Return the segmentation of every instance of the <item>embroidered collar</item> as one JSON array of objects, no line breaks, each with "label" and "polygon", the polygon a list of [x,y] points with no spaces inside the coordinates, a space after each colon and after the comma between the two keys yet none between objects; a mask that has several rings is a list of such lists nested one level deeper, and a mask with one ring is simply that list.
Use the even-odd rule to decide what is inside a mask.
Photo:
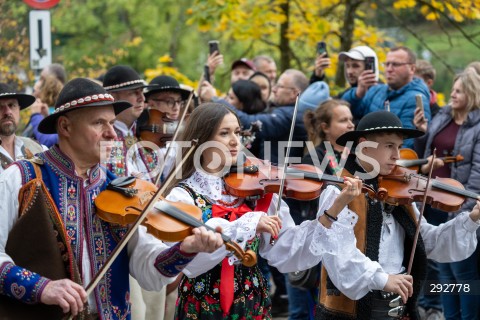
[{"label": "embroidered collar", "polygon": [[222,177],[217,176],[205,173],[205,172],[200,170],[196,170],[191,176],[183,181],[184,183],[197,193],[207,197],[212,200],[216,202],[222,201],[225,202],[232,202],[239,198],[228,194],[227,195],[224,189],[224,182]]},{"label": "embroidered collar", "polygon": [[[75,166],[72,160],[64,153],[60,149],[57,144],[42,154],[42,155],[55,165],[56,168],[61,172],[68,175],[73,178],[80,178],[75,171]],[[88,175],[88,179],[91,184],[97,181],[100,177],[100,165],[96,164],[91,168],[87,171]]]},{"label": "embroidered collar", "polygon": [[115,128],[117,132],[118,138],[123,138],[127,136],[135,136],[136,124],[136,122],[135,121],[129,129],[126,124],[118,120],[117,119],[114,123],[114,128]]}]

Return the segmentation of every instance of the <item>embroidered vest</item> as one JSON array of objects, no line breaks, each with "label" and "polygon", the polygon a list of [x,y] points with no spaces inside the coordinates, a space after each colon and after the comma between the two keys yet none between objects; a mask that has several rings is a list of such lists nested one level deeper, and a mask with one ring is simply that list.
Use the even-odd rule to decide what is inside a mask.
[{"label": "embroidered vest", "polygon": [[[325,268],[322,266],[320,286],[319,301],[316,312],[316,319],[342,320],[363,319],[367,320],[370,319],[372,291],[358,301],[351,300],[340,292],[331,281]],[[349,209],[357,213],[359,218],[357,223],[354,228],[354,232],[357,240],[357,248],[373,261],[378,261],[380,240],[383,218],[381,204],[375,203],[369,199],[367,200],[365,195],[361,195],[356,198],[348,205]],[[426,276],[426,254],[422,239],[419,237],[416,250],[412,273],[414,280],[414,294],[408,299],[407,306],[407,312],[412,320],[418,319],[416,308],[418,295],[420,289]],[[416,224],[416,218],[412,208],[405,206],[398,206],[393,209],[392,214],[394,218],[405,231],[404,252],[403,266],[407,266],[414,239]],[[347,170],[343,170],[342,175],[353,177]],[[376,185],[376,180],[372,181]]]},{"label": "embroidered vest", "polygon": [[[209,271],[195,278],[183,277],[179,285],[179,298],[183,299],[186,301],[193,296],[196,300],[216,302],[220,301],[220,290],[221,268],[222,264],[221,262]],[[234,303],[237,298],[241,296],[248,296],[252,294],[259,296],[268,296],[265,281],[257,265],[253,267],[246,267],[241,264],[235,265],[234,282]],[[195,192],[185,184],[180,183],[179,186],[183,188],[191,195],[195,202],[203,210],[202,220],[205,222],[212,218],[212,203],[205,197]],[[258,253],[259,242],[260,240],[258,236],[248,241],[245,250],[250,249]],[[224,218],[228,219],[228,216]]]},{"label": "embroidered vest", "polygon": [[[128,171],[127,163],[129,159],[131,163],[135,163],[140,160],[144,165],[148,172],[152,172],[158,165],[158,158],[157,153],[153,150],[142,147],[135,147],[135,143],[138,142],[136,137],[130,135],[125,137],[121,131],[115,128],[114,128],[118,138],[113,143],[112,151],[109,158],[106,160],[105,165],[107,169],[119,177],[129,176],[132,173]],[[154,177],[149,177],[145,175],[141,178],[151,182],[155,181]],[[135,148],[133,153],[129,151],[132,146]]]},{"label": "embroidered vest", "polygon": [[[91,279],[96,274],[112,253],[120,239],[126,233],[127,228],[105,222],[98,218],[95,213],[94,200],[98,193],[104,190],[108,184],[115,176],[100,166],[92,167],[90,176],[91,182],[87,187],[83,187],[83,180],[75,175],[73,163],[59,150],[58,146],[53,146],[49,151],[36,155],[45,162],[41,167],[43,180],[53,200],[62,219],[64,229],[79,270],[82,275],[83,246],[85,240],[90,258]],[[129,269],[129,260],[126,247],[121,253],[105,276],[101,279],[94,292],[100,319],[130,319]],[[35,178],[35,172],[31,163],[27,161],[16,162],[22,174],[22,185]]]}]

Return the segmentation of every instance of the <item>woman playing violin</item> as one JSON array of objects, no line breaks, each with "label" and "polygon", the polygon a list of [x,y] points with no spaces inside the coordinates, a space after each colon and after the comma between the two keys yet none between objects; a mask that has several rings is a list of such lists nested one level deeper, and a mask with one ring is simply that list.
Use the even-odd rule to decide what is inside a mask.
[{"label": "woman playing violin", "polygon": [[[429,158],[436,147],[438,156],[460,154],[464,157],[463,161],[455,165],[443,166],[433,171],[433,176],[455,179],[462,183],[466,189],[480,194],[480,142],[478,138],[480,134],[480,76],[472,69],[468,69],[455,77],[451,95],[450,105],[441,109],[437,115],[428,126],[423,120],[423,112],[418,108],[415,113],[414,124],[421,130],[426,132],[425,136],[415,141],[419,149],[424,150],[424,156]],[[478,296],[468,295],[442,295],[443,308],[446,319],[478,319],[478,311],[480,307],[480,300]],[[474,266],[478,264],[480,247],[468,259],[458,262],[439,264],[439,278],[446,281],[465,280],[473,281],[479,279],[478,271]],[[442,217],[439,223],[447,221],[447,213],[431,208],[427,208],[427,219],[438,219]],[[461,207],[462,211],[471,210],[475,204],[475,200],[469,198]],[[423,172],[428,172],[426,166],[422,166]]]},{"label": "woman playing violin", "polygon": [[[462,260],[472,254],[477,244],[475,231],[479,227],[480,211],[478,204],[470,213],[464,211],[455,219],[438,227],[430,225],[423,218],[420,224],[420,236],[416,248],[411,275],[405,275],[416,230],[416,222],[419,213],[415,206],[391,206],[380,202],[367,199],[364,195],[359,195],[347,206],[357,214],[359,218],[354,230],[357,241],[357,250],[347,255],[325,256],[323,260],[320,301],[317,310],[317,319],[389,319],[390,303],[395,297],[391,293],[398,294],[406,304],[406,312],[410,319],[418,319],[416,309],[416,299],[420,286],[425,278],[426,257],[444,262]],[[346,145],[349,140],[358,145],[354,153],[349,156],[342,174],[348,175],[357,175],[365,179],[364,183],[378,189],[379,177],[389,175],[396,167],[395,163],[399,158],[399,150],[405,138],[414,138],[424,134],[420,131],[404,128],[399,118],[391,112],[377,111],[364,116],[360,121],[356,130],[345,133],[337,139],[337,144]]]},{"label": "woman playing violin", "polygon": [[[348,178],[345,183],[346,187],[330,205],[329,213],[331,218],[323,215],[318,219],[307,221],[296,227],[286,205],[283,201],[277,216],[270,216],[275,210],[277,195],[267,194],[255,203],[246,199],[233,196],[225,191],[223,176],[225,167],[235,163],[240,152],[241,145],[239,141],[240,124],[236,115],[223,104],[207,103],[200,106],[192,112],[185,130],[180,140],[189,141],[194,138],[199,140],[197,152],[189,157],[182,168],[182,177],[167,187],[167,199],[196,205],[203,210],[203,221],[212,226],[221,226],[224,233],[245,247],[256,251],[282,272],[301,270],[317,264],[325,254],[332,255],[353,250],[351,230],[355,217],[347,212],[339,215],[340,211],[356,196],[360,193],[361,181]],[[257,266],[250,268],[235,264],[235,258],[227,256],[227,251],[222,248],[211,254],[198,255],[184,272],[186,276],[180,281],[176,315],[177,319],[193,318],[202,319],[234,319],[251,318],[271,319],[270,309],[271,304],[264,279]],[[271,236],[278,237],[274,245],[270,244]]]}]

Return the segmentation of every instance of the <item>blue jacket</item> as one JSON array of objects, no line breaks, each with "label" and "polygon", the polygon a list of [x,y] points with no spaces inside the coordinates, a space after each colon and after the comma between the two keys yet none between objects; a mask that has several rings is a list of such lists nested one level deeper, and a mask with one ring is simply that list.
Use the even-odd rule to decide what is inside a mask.
[{"label": "blue jacket", "polygon": [[[468,190],[480,194],[480,108],[469,112],[465,122],[460,127],[455,142],[453,153],[455,155],[459,154],[463,156],[465,160],[452,164],[448,164],[451,168],[451,177],[461,183]],[[432,154],[432,143],[435,136],[452,121],[451,106],[447,106],[440,109],[440,110],[429,125],[427,133],[422,138],[417,139],[416,143],[421,150],[424,150],[424,159]],[[467,199],[462,206],[461,210],[471,211],[475,204],[475,200],[471,199]]]},{"label": "blue jacket", "polygon": [[[421,93],[423,102],[425,115],[429,122],[431,119],[431,114],[429,106],[430,100],[430,94],[428,88],[421,79],[416,78],[398,90],[392,90],[385,84],[379,84],[369,88],[365,96],[361,99],[356,97],[357,88],[353,88],[345,92],[341,98],[351,103],[351,110],[354,118],[360,118],[369,113],[380,110],[385,110],[385,102],[389,100],[390,106],[390,111],[397,115],[400,119],[404,127],[409,128],[415,128],[413,123],[414,113],[416,106],[416,95]],[[404,141],[403,147],[413,148],[413,139],[408,139]]]},{"label": "blue jacket", "polygon": [[[232,109],[236,113],[244,127],[249,127],[251,123],[258,120],[263,124],[260,132],[256,133],[256,138],[263,141],[259,156],[260,158],[269,160],[273,163],[279,163],[279,159],[283,162],[289,136],[292,119],[294,110],[294,106],[272,107],[269,113],[248,114],[234,108]],[[297,144],[292,145],[290,152],[290,162],[300,163],[303,152],[304,141],[308,138],[304,127],[303,116],[303,112],[297,111],[294,132],[292,141]],[[271,141],[271,150],[269,154],[265,154],[266,141]],[[279,158],[279,147],[282,148],[283,155]],[[292,159],[292,157],[298,157],[298,159]]]}]

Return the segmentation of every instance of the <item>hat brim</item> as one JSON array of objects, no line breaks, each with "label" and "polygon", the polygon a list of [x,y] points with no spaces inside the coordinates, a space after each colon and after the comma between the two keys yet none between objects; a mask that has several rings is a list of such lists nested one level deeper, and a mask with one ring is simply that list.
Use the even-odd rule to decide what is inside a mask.
[{"label": "hat brim", "polygon": [[244,66],[249,69],[255,71],[256,71],[256,68],[248,63],[244,61],[236,61],[232,64],[231,69],[232,70],[233,70],[239,66]]},{"label": "hat brim", "polygon": [[145,88],[149,86],[147,84],[137,83],[135,84],[134,84],[123,86],[121,87],[108,90],[105,90],[110,93],[113,92],[117,92],[121,91],[130,90],[141,88]]},{"label": "hat brim", "polygon": [[30,106],[35,102],[36,98],[34,96],[27,94],[17,93],[13,93],[11,94],[4,94],[0,95],[1,100],[2,99],[15,99],[17,100],[20,107],[20,110],[24,109]]},{"label": "hat brim", "polygon": [[148,91],[144,93],[146,99],[148,100],[148,98],[151,94],[159,92],[164,92],[166,91],[179,93],[181,96],[183,100],[184,100],[188,99],[189,95],[190,95],[191,91],[177,87],[163,86],[162,87],[154,85],[149,85],[148,87]]},{"label": "hat brim", "polygon": [[340,52],[338,58],[341,61],[345,61],[346,58],[348,58],[359,61],[364,61],[365,59],[360,53],[354,52]]},{"label": "hat brim", "polygon": [[404,139],[415,138],[419,137],[424,135],[425,133],[419,130],[406,128],[384,128],[376,130],[372,130],[350,131],[345,133],[338,138],[337,137],[336,143],[341,146],[345,146],[349,141],[353,141],[355,146],[357,143],[359,138],[364,136],[368,134],[383,133],[395,133],[403,135]]},{"label": "hat brim", "polygon": [[61,112],[51,114],[43,119],[39,124],[38,128],[39,132],[46,134],[53,134],[57,133],[56,128],[56,122],[59,117],[71,111],[75,110],[97,106],[104,106],[111,105],[113,106],[115,115],[117,115],[132,106],[129,102],[125,101],[117,101],[113,102],[109,101],[101,101],[97,102],[68,109]]}]

